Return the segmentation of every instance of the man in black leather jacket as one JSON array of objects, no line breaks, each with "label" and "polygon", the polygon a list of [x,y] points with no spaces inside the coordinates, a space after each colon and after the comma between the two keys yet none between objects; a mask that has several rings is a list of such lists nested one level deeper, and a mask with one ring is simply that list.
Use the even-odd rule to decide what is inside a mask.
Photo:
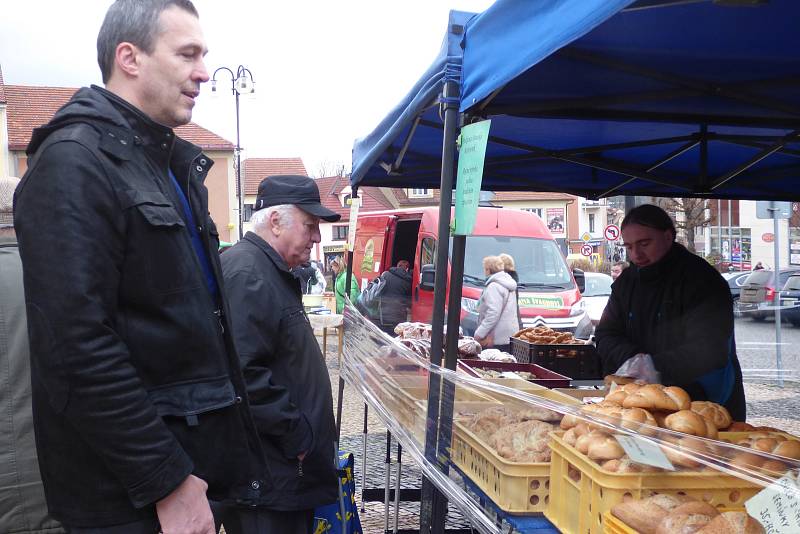
[{"label": "man in black leather jacket", "polygon": [[621,229],[631,266],[624,270],[612,285],[612,293],[595,333],[597,348],[605,374],[613,373],[625,362],[638,354],[649,354],[664,384],[679,386],[686,390],[693,400],[710,400],[726,406],[735,420],[745,421],[746,410],[741,371],[735,348],[733,306],[729,288],[722,276],[702,258],[690,252],[674,241],[676,233],[672,221],[666,212],[654,205],[642,205],[630,211],[623,220]]},{"label": "man in black leather jacket", "polygon": [[324,357],[304,311],[299,282],[289,270],[308,261],[311,250],[320,240],[318,220],[337,221],[340,215],[321,206],[318,188],[312,179],[302,176],[271,176],[261,182],[251,222],[254,229],[222,256],[223,275],[232,306],[231,319],[234,337],[241,361],[254,418],[260,434],[274,484],[273,489],[263,495],[262,506],[255,508],[229,508],[219,514],[228,534],[253,533],[307,534],[311,532],[314,507],[334,502],[338,494],[336,463],[337,452],[330,380]]},{"label": "man in black leather jacket", "polygon": [[35,131],[28,149],[29,167],[16,193],[15,218],[23,267],[32,363],[33,410],[39,460],[49,511],[73,533],[208,533],[215,532],[208,499],[257,501],[269,478],[248,405],[237,356],[230,336],[218,254],[218,233],[208,214],[207,190],[202,183],[213,162],[197,147],[176,137],[172,128],[188,122],[201,83],[209,79],[202,59],[206,48],[195,9],[189,1],[119,0],[110,7],[98,37],[98,57],[106,88],[81,88],[47,125]]}]

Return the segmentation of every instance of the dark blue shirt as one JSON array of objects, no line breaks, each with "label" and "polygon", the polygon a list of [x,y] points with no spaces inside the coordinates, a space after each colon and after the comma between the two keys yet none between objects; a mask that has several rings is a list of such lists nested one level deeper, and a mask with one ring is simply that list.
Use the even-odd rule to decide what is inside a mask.
[{"label": "dark blue shirt", "polygon": [[200,237],[191,207],[185,194],[172,171],[170,169],[169,174],[180,200],[189,231],[191,241],[205,277],[208,290],[213,299],[216,303],[219,292],[216,279],[213,272],[207,250],[204,246]]}]

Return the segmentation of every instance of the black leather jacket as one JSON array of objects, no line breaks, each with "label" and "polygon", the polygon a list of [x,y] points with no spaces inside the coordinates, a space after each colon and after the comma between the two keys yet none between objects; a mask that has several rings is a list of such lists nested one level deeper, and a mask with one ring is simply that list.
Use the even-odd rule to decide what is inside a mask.
[{"label": "black leather jacket", "polygon": [[[262,439],[274,486],[272,490],[264,493],[262,503],[270,509],[287,511],[306,510],[335,501],[338,495],[334,421],[330,380],[325,361],[303,308],[300,285],[278,253],[256,234],[249,231],[243,239],[222,255],[223,274],[232,309],[231,320],[235,342],[241,359],[253,416]],[[297,458],[301,452],[307,452],[301,464]]]},{"label": "black leather jacket", "polygon": [[27,153],[34,154],[16,195],[15,220],[23,265],[31,350],[34,419],[42,476],[51,513],[66,525],[99,527],[153,516],[154,503],[170,493],[190,472],[208,482],[210,499],[256,499],[268,476],[247,403],[244,386],[226,319],[228,309],[221,298],[212,298],[191,241],[176,192],[167,174],[170,167],[189,199],[213,271],[221,287],[217,231],[208,214],[207,190],[202,183],[212,163],[197,147],[181,139],[108,91],[96,87],[80,89],[46,126],[35,131]]}]

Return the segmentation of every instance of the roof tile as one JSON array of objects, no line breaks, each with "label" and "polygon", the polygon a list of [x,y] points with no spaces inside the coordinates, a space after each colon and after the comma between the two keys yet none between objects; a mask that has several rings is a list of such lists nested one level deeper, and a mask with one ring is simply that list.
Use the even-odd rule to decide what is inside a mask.
[{"label": "roof tile", "polygon": [[265,177],[275,175],[297,175],[308,176],[306,169],[300,157],[291,157],[287,158],[249,158],[243,161],[244,183],[244,195],[256,195],[258,191],[258,186]]},{"label": "roof tile", "polygon": [[[30,141],[32,130],[50,121],[53,116],[62,106],[68,102],[77,89],[75,88],[5,85],[4,89],[7,102],[9,150],[24,150]],[[193,122],[175,129],[177,134],[184,139],[199,146],[204,150],[234,150],[234,145],[230,142]]]}]

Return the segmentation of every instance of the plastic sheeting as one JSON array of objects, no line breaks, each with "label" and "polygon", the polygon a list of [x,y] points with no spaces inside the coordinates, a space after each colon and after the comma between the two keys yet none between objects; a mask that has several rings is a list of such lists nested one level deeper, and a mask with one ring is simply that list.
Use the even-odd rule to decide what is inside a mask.
[{"label": "plastic sheeting", "polygon": [[[554,412],[572,419],[571,424],[586,423],[590,429],[601,430],[617,436],[632,436],[638,443],[657,446],[670,458],[680,473],[699,473],[706,481],[727,475],[741,481],[741,488],[736,492],[735,505],[741,507],[746,499],[784,474],[786,470],[800,468],[800,462],[725,442],[692,436],[666,429],[587,411],[576,401],[557,392],[517,379],[479,379],[436,366],[383,333],[348,304],[345,310],[345,342],[342,374],[347,383],[361,394],[424,473],[452,503],[456,504],[473,523],[474,528],[487,534],[501,531],[456,473],[465,468],[453,463],[453,444],[471,428],[477,414],[502,407],[508,412],[535,414]],[[430,376],[439,377],[443,417],[439,421],[426,420]],[[435,432],[439,423],[441,444],[436,461],[430,461],[425,454],[426,432]],[[739,440],[742,434],[722,434],[720,438]],[[551,429],[563,438],[563,430],[557,421]],[[519,448],[518,443],[503,451],[506,456]],[[479,429],[472,428],[472,441],[479,433]],[[706,491],[699,497],[705,499],[714,493]],[[663,477],[677,476],[664,472]],[[452,421],[446,416],[452,412]]]}]

